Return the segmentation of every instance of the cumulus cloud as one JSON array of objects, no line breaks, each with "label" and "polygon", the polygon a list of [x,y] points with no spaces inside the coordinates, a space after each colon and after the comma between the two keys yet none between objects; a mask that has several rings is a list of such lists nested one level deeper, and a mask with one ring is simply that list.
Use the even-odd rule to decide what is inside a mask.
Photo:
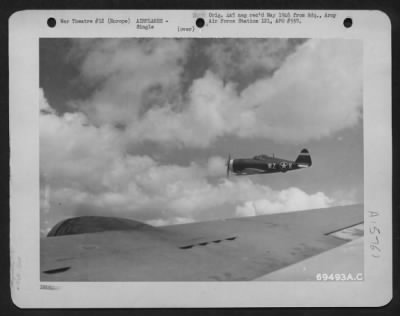
[{"label": "cumulus cloud", "polygon": [[[270,41],[249,39],[239,41],[219,40],[204,50],[208,58],[203,76],[191,82],[185,90],[182,81],[185,63],[190,57],[191,40],[164,40],[137,41],[117,40],[95,42],[85,46],[81,65],[83,78],[98,82],[98,89],[89,99],[75,102],[76,107],[87,114],[90,121],[97,124],[110,123],[125,126],[132,143],[149,141],[169,146],[206,147],[223,135],[235,135],[242,138],[257,137],[271,139],[277,142],[292,143],[303,142],[328,136],[344,128],[354,126],[359,121],[362,102],[362,46],[358,41],[338,39],[321,40],[311,39],[299,45],[290,44],[286,39]],[[244,89],[238,90],[238,77],[247,79]],[[257,74],[256,69],[263,70],[262,75],[256,75],[251,78],[246,73]]]},{"label": "cumulus cloud", "polygon": [[247,106],[256,121],[255,127],[247,126],[239,126],[239,134],[245,137],[265,135],[281,141],[296,142],[312,139],[318,139],[350,126],[354,126],[360,117],[362,102],[362,58],[361,45],[358,41],[346,40],[313,40],[307,42],[297,49],[296,53],[288,57],[280,69],[275,72],[272,78],[257,81],[246,89],[241,96],[243,107]]},{"label": "cumulus cloud", "polygon": [[159,226],[176,225],[189,223],[194,222],[194,220],[190,218],[182,217],[172,217],[174,218],[166,219],[161,219],[151,220],[147,221],[147,223],[153,226]]},{"label": "cumulus cloud", "polygon": [[[182,111],[177,112],[170,106],[165,106],[161,108],[154,108],[150,110],[139,120],[129,126],[128,131],[131,141],[135,142],[150,141],[159,143],[192,147],[206,147],[219,136],[226,134],[233,130],[229,118],[233,117],[234,113],[229,113],[230,107],[235,106],[237,99],[233,84],[224,85],[222,81],[211,72],[207,72],[203,78],[194,81],[188,93],[186,106]],[[239,118],[235,118],[233,122],[240,120],[241,114],[238,112]]]},{"label": "cumulus cloud", "polygon": [[309,194],[297,188],[292,188],[294,187],[278,192],[271,192],[268,198],[259,199],[245,202],[245,203],[236,207],[236,216],[253,216],[265,214],[269,214],[305,210],[310,209],[323,208],[331,206],[334,200],[328,197],[324,193],[320,192],[313,194]]},{"label": "cumulus cloud", "polygon": [[215,39],[205,50],[206,55],[210,58],[211,64],[211,70],[224,80],[229,81],[239,82],[245,85],[245,82],[251,82],[261,77],[269,75],[279,68],[288,55],[292,54],[297,45],[304,41],[300,39],[243,39]]},{"label": "cumulus cloud", "polygon": [[44,95],[43,89],[39,89],[39,109],[41,113],[46,113],[51,114],[49,113],[54,114],[55,112],[55,110],[49,106],[48,102]]},{"label": "cumulus cloud", "polygon": [[183,65],[187,56],[187,51],[190,45],[190,40],[126,39],[82,39],[74,41],[74,45],[69,58],[79,61],[81,73],[81,81],[90,86],[91,85],[97,87],[90,98],[71,102],[72,106],[87,114],[89,119],[97,125],[107,123],[122,125],[132,124],[151,108],[158,108],[169,104],[173,107],[179,106],[181,102],[180,98],[181,78],[183,71]]},{"label": "cumulus cloud", "polygon": [[[184,85],[182,78],[192,42],[188,40],[137,40],[115,39],[109,40],[77,40],[70,57],[80,61],[81,81],[92,85],[93,93],[88,99],[70,101],[76,110],[71,113],[58,113],[49,104],[40,90],[40,155],[42,232],[65,217],[84,215],[102,215],[134,218],[158,225],[173,224],[205,219],[212,209],[228,209],[224,216],[244,216],[336,205],[341,202],[321,192],[311,193],[295,188],[278,191],[248,178],[227,179],[222,176],[226,173],[225,158],[214,156],[205,161],[193,161],[184,165],[160,162],[155,155],[150,156],[137,151],[135,146],[146,141],[170,147],[192,147],[207,148],[218,138],[229,134],[248,139],[255,137],[272,139],[278,142],[299,142],[320,138],[357,123],[361,102],[361,44],[350,40],[310,40],[294,48],[284,58],[275,52],[273,46],[266,48],[258,41],[253,50],[239,46],[231,48],[230,60],[217,64],[226,47],[210,46],[206,54],[209,58],[215,58],[198,78]],[[248,56],[247,67],[238,66],[237,73],[251,78],[246,69],[262,67],[268,76],[253,76],[246,86],[238,90],[238,83],[228,66],[244,56]],[[260,57],[263,46],[268,56]]]},{"label": "cumulus cloud", "polygon": [[[127,154],[122,131],[109,126],[97,127],[89,124],[85,116],[79,113],[58,115],[52,110],[40,114],[40,140],[41,204],[42,234],[46,232],[58,221],[67,217],[86,215],[116,216],[134,218],[156,225],[179,224],[204,219],[204,213],[221,208],[229,208],[228,216],[244,216],[314,207],[323,207],[331,205],[333,201],[320,192],[315,194],[308,194],[296,188],[280,191],[276,191],[267,186],[253,182],[250,178],[227,179],[223,177],[216,182],[209,180],[217,174],[223,175],[225,171],[225,160],[221,157],[215,155],[202,164],[193,162],[185,166],[170,164],[162,164],[148,156]],[[44,107],[52,109],[43,97]]]}]

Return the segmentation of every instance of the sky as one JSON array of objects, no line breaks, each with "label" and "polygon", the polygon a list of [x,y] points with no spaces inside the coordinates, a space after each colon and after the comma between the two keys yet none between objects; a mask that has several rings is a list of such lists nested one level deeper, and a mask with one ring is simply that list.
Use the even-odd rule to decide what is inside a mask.
[{"label": "sky", "polygon": [[[40,80],[39,95],[40,117],[40,167],[41,235],[45,234],[59,221],[71,217],[89,215],[124,217],[160,226],[240,216],[250,216],[358,203],[363,202],[362,47],[360,41],[339,39],[136,39],[129,38],[89,39],[42,39],[40,43]],[[312,168],[277,174],[226,177],[225,161],[230,153],[235,158],[253,157],[258,154],[273,154],[277,157],[294,160],[302,148],[309,149],[313,162]]]}]

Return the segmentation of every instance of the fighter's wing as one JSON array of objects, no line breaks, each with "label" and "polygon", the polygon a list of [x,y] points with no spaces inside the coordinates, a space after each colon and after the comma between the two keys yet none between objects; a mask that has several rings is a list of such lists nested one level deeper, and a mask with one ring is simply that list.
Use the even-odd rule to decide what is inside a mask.
[{"label": "fighter's wing", "polygon": [[248,175],[259,174],[266,173],[266,171],[262,169],[252,168],[247,168],[243,169],[240,173],[236,173],[236,175],[240,176],[241,175]]},{"label": "fighter's wing", "polygon": [[207,222],[178,225],[157,228],[139,227],[132,229],[50,237],[41,240],[41,281],[180,281],[251,280],[343,244],[349,241],[335,233],[363,222],[363,205],[330,208],[251,217],[237,218]]}]

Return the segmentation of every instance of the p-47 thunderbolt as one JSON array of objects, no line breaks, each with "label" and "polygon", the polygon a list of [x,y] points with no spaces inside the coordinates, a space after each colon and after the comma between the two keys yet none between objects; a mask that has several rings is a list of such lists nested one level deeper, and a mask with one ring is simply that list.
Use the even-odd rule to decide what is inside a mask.
[{"label": "p-47 thunderbolt", "polygon": [[226,163],[227,169],[227,177],[231,171],[237,175],[244,175],[261,174],[270,173],[285,172],[298,169],[310,167],[312,164],[311,157],[307,149],[303,149],[300,153],[295,161],[292,161],[279,158],[273,156],[261,155],[254,156],[253,158],[249,158],[231,159],[230,154]]}]

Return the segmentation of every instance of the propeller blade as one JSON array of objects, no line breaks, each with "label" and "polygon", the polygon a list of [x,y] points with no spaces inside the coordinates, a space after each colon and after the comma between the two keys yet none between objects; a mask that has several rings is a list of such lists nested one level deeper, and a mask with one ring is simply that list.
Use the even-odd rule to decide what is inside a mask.
[{"label": "propeller blade", "polygon": [[227,177],[229,178],[230,169],[230,165],[231,155],[229,154],[226,164],[227,168]]}]

